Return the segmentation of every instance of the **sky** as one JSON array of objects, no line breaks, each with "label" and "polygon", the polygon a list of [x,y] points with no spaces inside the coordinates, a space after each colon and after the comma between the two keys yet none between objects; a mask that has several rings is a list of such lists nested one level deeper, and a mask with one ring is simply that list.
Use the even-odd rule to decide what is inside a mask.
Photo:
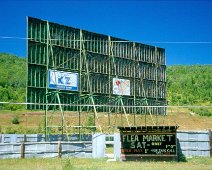
[{"label": "sky", "polygon": [[139,0],[106,0],[101,1],[95,0],[91,1],[87,0],[80,0],[76,1],[70,0],[51,0],[47,1],[37,0],[0,0],[0,52],[4,52],[14,54],[22,57],[26,57],[26,17],[29,16],[46,20],[53,22],[94,32],[151,45],[162,47],[166,49],[166,65],[177,65],[212,64],[212,1],[208,0],[156,0],[158,1],[151,0],[147,1]]}]

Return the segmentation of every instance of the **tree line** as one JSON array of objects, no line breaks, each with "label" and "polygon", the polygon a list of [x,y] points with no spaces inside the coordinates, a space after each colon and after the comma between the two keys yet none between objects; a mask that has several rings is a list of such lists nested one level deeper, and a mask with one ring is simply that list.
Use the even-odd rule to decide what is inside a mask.
[{"label": "tree line", "polygon": [[189,66],[180,65],[176,66],[168,66],[167,69],[167,98],[171,105],[190,105],[207,104],[211,104],[212,102],[212,65],[195,65]]},{"label": "tree line", "polygon": [[[26,60],[25,58],[21,58],[14,55],[2,53],[0,53],[0,101],[5,102],[9,102],[7,101],[14,102],[25,102],[26,90]],[[0,104],[0,109],[15,110],[24,108],[24,106],[18,105],[14,105]]]}]

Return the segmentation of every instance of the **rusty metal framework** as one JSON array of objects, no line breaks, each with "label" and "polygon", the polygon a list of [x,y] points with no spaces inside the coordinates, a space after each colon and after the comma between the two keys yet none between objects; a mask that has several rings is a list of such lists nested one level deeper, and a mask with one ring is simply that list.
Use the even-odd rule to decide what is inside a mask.
[{"label": "rusty metal framework", "polygon": [[[77,111],[79,118],[77,127],[82,128],[81,114],[92,110],[94,119],[93,128],[98,124],[98,112],[103,112],[108,113],[108,121],[110,125],[110,117],[111,113],[138,114],[149,114],[164,115],[167,111],[162,107],[155,108],[141,107],[125,107],[128,106],[166,106],[166,78],[165,49],[125,40],[117,38],[87,31],[50,22],[30,17],[28,17],[27,36],[28,36],[27,47],[28,60],[27,103],[39,103],[28,105],[28,109],[37,110],[45,110],[45,127],[46,135],[51,127],[60,127],[62,131],[67,131],[67,127],[64,114],[65,111]],[[48,85],[49,69],[78,73],[78,81],[79,87],[78,91],[69,91],[61,89],[50,89]],[[126,80],[130,82],[130,94],[114,94],[114,78]],[[49,126],[48,112],[58,110],[61,112],[61,122],[59,126]],[[60,105],[50,105],[56,103]]]}]

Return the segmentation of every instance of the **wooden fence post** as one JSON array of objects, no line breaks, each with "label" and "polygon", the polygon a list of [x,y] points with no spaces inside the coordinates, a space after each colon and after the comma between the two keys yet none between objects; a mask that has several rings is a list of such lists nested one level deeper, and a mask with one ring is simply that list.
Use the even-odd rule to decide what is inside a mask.
[{"label": "wooden fence post", "polygon": [[58,159],[62,158],[61,157],[61,141],[58,141]]},{"label": "wooden fence post", "polygon": [[210,128],[209,133],[209,137],[210,151],[210,157],[212,157],[212,132]]},{"label": "wooden fence post", "polygon": [[21,158],[25,158],[25,146],[24,142],[22,143],[21,144]]}]

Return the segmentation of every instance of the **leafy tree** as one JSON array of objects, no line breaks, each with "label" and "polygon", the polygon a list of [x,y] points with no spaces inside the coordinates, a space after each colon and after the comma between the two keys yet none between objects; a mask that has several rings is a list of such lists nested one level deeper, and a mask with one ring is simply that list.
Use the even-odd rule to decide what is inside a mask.
[{"label": "leafy tree", "polygon": [[[25,101],[26,75],[26,60],[25,58],[21,58],[13,55],[2,53],[0,53],[0,101],[9,102],[23,102]],[[3,104],[5,105],[0,105],[0,109],[7,109],[12,110],[23,109],[24,107],[25,106],[17,105],[7,105]]]},{"label": "leafy tree", "polygon": [[[169,105],[208,105],[212,103],[212,70],[212,65],[195,65],[189,66],[178,65],[174,66],[168,66],[167,69],[167,98],[169,102]],[[212,110],[210,109],[192,109],[192,111],[194,111],[202,116],[212,116]]]},{"label": "leafy tree", "polygon": [[212,94],[212,78],[211,74],[212,70],[212,65],[196,65],[188,66],[179,65],[175,66],[168,66],[167,69],[167,97],[171,104],[173,105],[177,105],[200,104],[208,102],[212,103],[211,92]]}]

